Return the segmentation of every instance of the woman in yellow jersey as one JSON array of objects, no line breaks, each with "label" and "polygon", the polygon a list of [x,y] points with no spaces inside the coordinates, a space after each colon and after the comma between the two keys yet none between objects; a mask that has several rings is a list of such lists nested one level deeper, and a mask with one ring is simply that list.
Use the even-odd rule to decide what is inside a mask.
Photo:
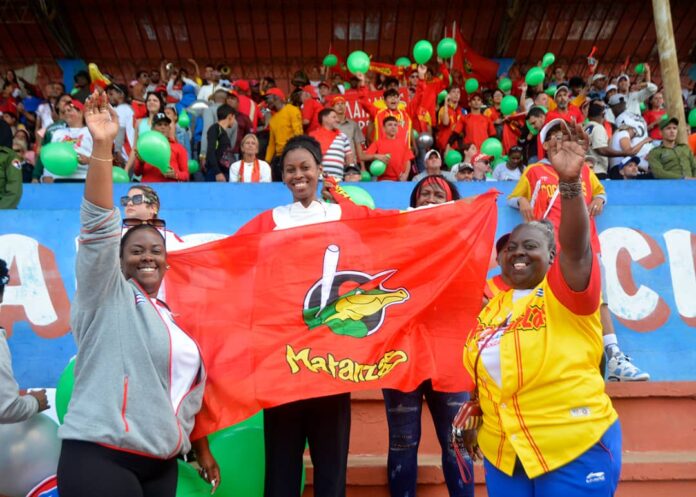
[{"label": "woman in yellow jersey", "polygon": [[604,390],[604,381],[597,368],[603,351],[600,317],[600,280],[599,265],[590,243],[589,216],[583,199],[580,175],[589,140],[580,125],[571,130],[565,129],[548,151],[551,163],[558,174],[562,210],[559,233],[561,251],[557,254],[553,228],[542,221],[520,224],[512,232],[501,257],[501,270],[512,288],[494,296],[480,314],[477,327],[464,351],[464,363],[476,382],[480,411],[462,409],[455,420],[454,427],[472,457],[483,456],[488,496],[556,497],[613,496],[618,482],[621,465],[621,432],[617,414]]}]

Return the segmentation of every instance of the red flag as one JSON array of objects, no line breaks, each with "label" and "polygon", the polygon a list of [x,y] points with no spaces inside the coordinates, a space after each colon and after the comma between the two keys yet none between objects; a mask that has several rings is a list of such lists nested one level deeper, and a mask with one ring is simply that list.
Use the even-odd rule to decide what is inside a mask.
[{"label": "red flag", "polygon": [[298,228],[237,236],[170,254],[166,296],[178,321],[199,343],[209,375],[202,408],[197,417],[194,439],[235,423],[264,408],[301,399],[358,390],[388,387],[409,391],[430,377],[437,391],[470,391],[472,384],[462,365],[462,349],[481,306],[483,288],[496,227],[496,191],[478,197],[472,202],[461,201],[405,213],[387,213],[377,217],[316,224]]},{"label": "red flag", "polygon": [[493,60],[485,57],[474,51],[462,37],[460,31],[456,29],[455,34],[455,38],[457,45],[457,50],[453,58],[453,68],[459,70],[463,75],[465,79],[471,78],[475,78],[481,83],[487,83],[496,81],[499,64]]}]

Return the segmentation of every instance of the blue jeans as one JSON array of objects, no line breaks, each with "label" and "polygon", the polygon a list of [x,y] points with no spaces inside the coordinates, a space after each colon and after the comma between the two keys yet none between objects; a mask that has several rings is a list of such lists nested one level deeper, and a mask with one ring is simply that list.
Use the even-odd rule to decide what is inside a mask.
[{"label": "blue jeans", "polygon": [[[422,403],[424,396],[431,412],[437,435],[442,451],[442,467],[450,497],[474,497],[474,482],[465,483],[460,476],[455,454],[450,444],[451,424],[461,404],[470,398],[467,392],[445,393],[433,390],[431,380],[426,380],[414,392],[403,392],[392,389],[383,390],[389,429],[388,478],[391,497],[414,497],[416,493],[418,461],[417,456],[421,433],[421,421]],[[466,455],[470,472],[473,476],[473,465]]]},{"label": "blue jeans", "polygon": [[565,465],[532,479],[528,477],[518,458],[512,476],[508,476],[484,458],[487,490],[490,497],[555,497],[559,496],[568,497],[613,497],[619,481],[621,467],[622,447],[620,422],[616,420],[607,430],[598,442],[584,453]]}]

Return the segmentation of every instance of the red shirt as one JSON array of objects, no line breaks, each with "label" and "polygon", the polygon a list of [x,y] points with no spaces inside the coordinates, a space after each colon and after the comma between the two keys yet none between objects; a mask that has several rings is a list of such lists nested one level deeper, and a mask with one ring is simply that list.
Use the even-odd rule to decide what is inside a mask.
[{"label": "red shirt", "polygon": [[384,174],[378,177],[378,181],[390,180],[393,181],[399,181],[399,176],[409,168],[406,163],[415,158],[410,148],[400,140],[398,136],[394,139],[390,139],[384,136],[371,144],[366,151],[366,154],[389,154],[390,158],[387,164],[386,170]]},{"label": "red shirt", "polygon": [[185,148],[175,140],[169,139],[170,147],[171,145],[170,167],[176,174],[176,179],[171,179],[164,176],[160,169],[137,158],[134,167],[134,173],[137,175],[142,175],[142,182],[146,183],[155,182],[164,182],[189,181],[188,162],[188,157]]},{"label": "red shirt", "polygon": [[[645,120],[647,125],[650,126],[653,122],[658,122],[666,112],[664,109],[659,110],[648,110],[643,113],[643,117]],[[662,134],[658,124],[649,130],[649,136],[654,139],[658,140],[662,140]]]},{"label": "red shirt", "polygon": [[460,134],[463,132],[466,142],[473,143],[480,149],[483,142],[488,138],[496,134],[495,128],[491,119],[483,114],[468,114],[461,117],[455,128],[454,132]]},{"label": "red shirt", "polygon": [[302,117],[303,121],[310,121],[306,129],[306,133],[310,133],[320,127],[318,119],[318,115],[320,111],[324,108],[319,101],[313,98],[309,98],[303,103],[302,108]]},{"label": "red shirt", "polygon": [[[237,110],[241,113],[248,117],[251,122],[252,126],[251,131],[255,133],[257,129],[258,124],[258,120],[260,111],[256,103],[249,97],[245,95],[238,94],[238,98],[239,104]],[[239,140],[244,136],[242,135]]]},{"label": "red shirt", "polygon": [[563,113],[557,106],[557,108],[547,113],[545,122],[548,122],[556,118],[560,118],[570,124],[572,121],[573,116],[577,122],[575,123],[581,124],[584,122],[585,118],[580,109],[576,106],[572,104],[568,104],[567,110]]}]

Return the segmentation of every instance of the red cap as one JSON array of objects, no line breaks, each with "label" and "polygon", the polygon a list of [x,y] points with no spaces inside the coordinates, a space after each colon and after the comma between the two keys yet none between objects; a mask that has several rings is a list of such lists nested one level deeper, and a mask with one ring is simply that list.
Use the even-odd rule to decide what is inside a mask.
[{"label": "red cap", "polygon": [[318,96],[315,88],[311,85],[307,85],[302,88],[302,90],[305,92],[309,93],[312,98],[318,98]]},{"label": "red cap", "polygon": [[248,81],[240,79],[241,80],[236,80],[233,84],[237,89],[243,91],[247,92],[250,91],[250,86]]},{"label": "red cap", "polygon": [[489,155],[481,154],[483,153],[477,153],[472,159],[472,163],[474,163],[481,160],[489,160],[489,161],[493,159],[493,157]]},{"label": "red cap", "polygon": [[278,88],[271,88],[266,91],[266,95],[273,95],[281,99],[281,100],[285,100],[286,98],[282,90]]},{"label": "red cap", "polygon": [[78,100],[74,99],[72,99],[71,103],[73,107],[74,107],[82,112],[84,111],[84,107],[83,103]]},{"label": "red cap", "polygon": [[346,100],[344,96],[339,94],[332,96],[330,100],[329,101],[330,106],[334,106],[337,102],[343,101],[341,102],[346,102]]}]

